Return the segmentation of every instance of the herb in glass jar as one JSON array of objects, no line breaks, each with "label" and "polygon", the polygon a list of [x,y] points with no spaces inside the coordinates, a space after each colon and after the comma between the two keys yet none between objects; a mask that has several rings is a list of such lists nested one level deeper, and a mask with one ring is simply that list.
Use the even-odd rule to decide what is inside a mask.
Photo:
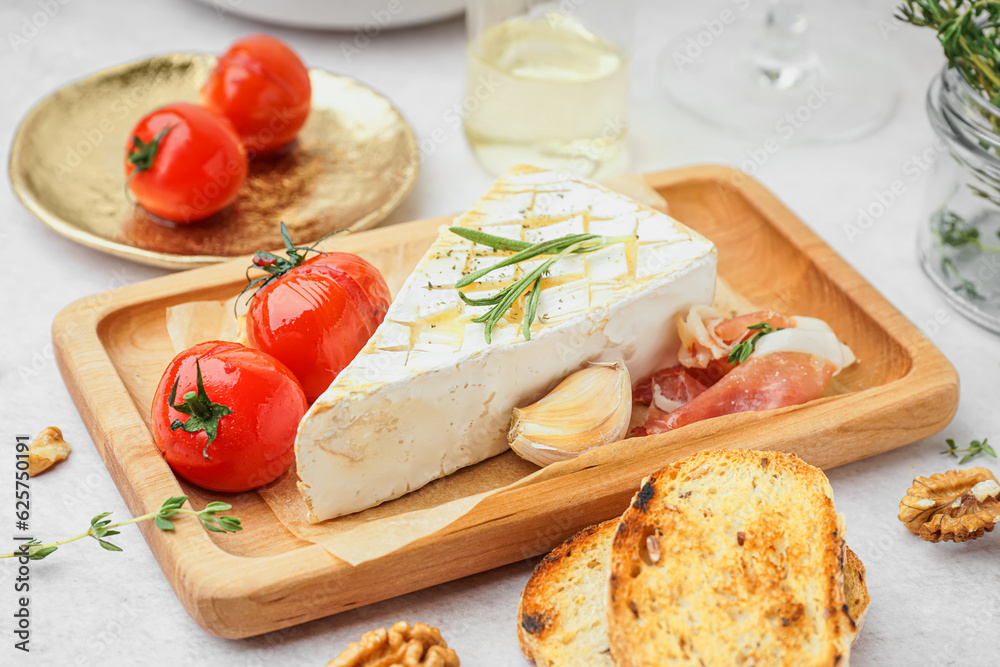
[{"label": "herb in glass jar", "polygon": [[961,312],[983,326],[1000,332],[1000,242],[993,240],[1000,236],[1000,2],[967,0],[906,0],[898,9],[898,18],[915,26],[935,29],[948,64],[932,82],[926,102],[931,123],[951,159],[938,161],[928,192],[933,209],[929,223],[921,232],[920,250],[923,268]]}]

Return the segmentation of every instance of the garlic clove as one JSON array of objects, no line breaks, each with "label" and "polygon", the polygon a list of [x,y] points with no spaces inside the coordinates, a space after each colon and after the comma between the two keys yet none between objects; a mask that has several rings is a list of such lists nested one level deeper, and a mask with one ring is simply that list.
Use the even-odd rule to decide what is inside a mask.
[{"label": "garlic clove", "polygon": [[532,405],[514,409],[508,438],[511,448],[521,457],[540,466],[576,457],[593,448],[623,439],[627,432],[631,417],[632,403],[631,383],[628,371],[622,361],[609,364],[595,364],[567,376],[547,395]]}]

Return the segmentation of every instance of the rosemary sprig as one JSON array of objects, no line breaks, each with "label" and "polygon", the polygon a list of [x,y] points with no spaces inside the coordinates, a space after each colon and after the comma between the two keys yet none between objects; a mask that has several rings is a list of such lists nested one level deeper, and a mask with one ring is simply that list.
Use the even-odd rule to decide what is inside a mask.
[{"label": "rosemary sprig", "polygon": [[939,453],[944,454],[948,454],[957,459],[959,453],[965,453],[959,463],[963,464],[974,458],[978,455],[984,452],[990,456],[996,458],[997,454],[991,445],[988,444],[988,439],[983,437],[982,441],[972,440],[968,448],[958,449],[954,439],[945,439],[948,449]]},{"label": "rosemary sprig", "polygon": [[242,530],[240,518],[218,514],[233,509],[229,503],[211,502],[203,510],[199,511],[181,508],[187,500],[187,496],[169,497],[158,511],[113,524],[108,517],[112,512],[104,512],[92,518],[88,530],[76,536],[44,545],[38,539],[24,543],[17,552],[0,555],[0,559],[26,556],[29,560],[41,560],[57,550],[59,546],[88,537],[93,537],[104,550],[121,552],[122,548],[110,542],[106,538],[120,534],[119,527],[151,519],[158,528],[165,531],[174,531],[173,517],[179,514],[189,514],[197,517],[205,529],[214,532],[237,532]]},{"label": "rosemary sprig", "polygon": [[[635,240],[636,236],[607,237],[594,234],[574,234],[535,244],[496,236],[481,231],[453,226],[450,231],[463,238],[494,249],[514,252],[514,254],[492,265],[466,275],[456,283],[461,299],[467,304],[473,306],[492,306],[489,311],[473,319],[473,322],[485,323],[485,341],[490,344],[493,330],[502,317],[529,289],[522,326],[522,332],[526,340],[530,340],[530,327],[536,317],[541,288],[541,280],[555,263],[570,254],[582,254],[597,251],[612,245]],[[504,267],[515,265],[542,255],[551,256],[515,282],[490,297],[477,299],[466,295],[461,288],[471,284],[492,272]]]},{"label": "rosemary sprig", "polygon": [[754,332],[731,349],[727,359],[727,362],[738,365],[744,363],[752,354],[759,339],[763,336],[784,329],[781,327],[776,327],[766,322],[762,322],[748,326],[747,329]]}]

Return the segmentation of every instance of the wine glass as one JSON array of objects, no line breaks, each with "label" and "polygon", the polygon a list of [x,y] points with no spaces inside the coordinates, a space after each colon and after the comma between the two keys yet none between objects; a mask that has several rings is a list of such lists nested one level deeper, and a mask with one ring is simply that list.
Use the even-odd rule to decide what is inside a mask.
[{"label": "wine glass", "polygon": [[890,65],[859,46],[847,31],[827,30],[822,36],[833,34],[841,39],[823,39],[817,44],[811,37],[802,0],[770,0],[763,27],[742,16],[751,0],[733,0],[731,5],[697,27],[671,40],[661,56],[659,78],[669,97],[682,108],[713,125],[744,135],[760,136],[769,133],[798,142],[837,142],[858,138],[881,128],[894,113],[899,97],[899,87]]}]

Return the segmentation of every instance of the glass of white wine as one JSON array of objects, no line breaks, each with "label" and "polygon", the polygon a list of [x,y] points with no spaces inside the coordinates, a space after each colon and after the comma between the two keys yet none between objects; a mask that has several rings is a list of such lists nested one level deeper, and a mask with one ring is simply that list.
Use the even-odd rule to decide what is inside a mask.
[{"label": "glass of white wine", "polygon": [[634,9],[632,0],[562,0],[554,3],[535,0],[469,0],[467,11],[468,38],[466,96],[462,103],[465,133],[475,155],[487,169],[497,174],[518,163],[572,172],[579,175],[603,177],[617,171],[625,160],[624,148],[627,126],[631,44]]}]

